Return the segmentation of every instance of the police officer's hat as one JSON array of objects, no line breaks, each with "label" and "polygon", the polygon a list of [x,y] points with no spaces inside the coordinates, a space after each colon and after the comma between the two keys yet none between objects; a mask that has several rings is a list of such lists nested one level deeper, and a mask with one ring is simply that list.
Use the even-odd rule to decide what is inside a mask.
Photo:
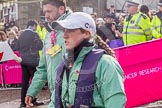
[{"label": "police officer's hat", "polygon": [[162,0],[159,0],[158,6],[162,6]]},{"label": "police officer's hat", "polygon": [[131,6],[135,6],[138,7],[139,3],[138,3],[131,1],[127,1],[127,7]]},{"label": "police officer's hat", "polygon": [[115,16],[114,14],[107,13],[109,14],[106,14],[106,18],[113,18],[114,20]]}]

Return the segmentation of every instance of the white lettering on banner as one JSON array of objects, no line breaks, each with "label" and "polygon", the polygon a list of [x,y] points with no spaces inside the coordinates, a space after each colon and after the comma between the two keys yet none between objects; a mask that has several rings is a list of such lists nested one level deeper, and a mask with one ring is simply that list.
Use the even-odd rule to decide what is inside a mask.
[{"label": "white lettering on banner", "polygon": [[161,71],[161,67],[156,67],[152,68],[139,71],[139,75],[141,76],[149,74],[156,72],[157,72]]},{"label": "white lettering on banner", "polygon": [[6,71],[9,71],[11,69],[20,69],[21,67],[21,65],[9,66],[6,65],[5,68]]},{"label": "white lettering on banner", "polygon": [[125,79],[132,79],[138,76],[143,76],[155,73],[156,72],[161,72],[162,71],[162,67],[161,66],[157,67],[158,66],[150,68],[149,68],[141,70],[137,72],[133,72],[128,74],[125,74]]},{"label": "white lettering on banner", "polygon": [[132,72],[134,73],[130,73],[126,75],[125,74],[125,79],[131,79],[136,77],[137,76],[137,72]]}]

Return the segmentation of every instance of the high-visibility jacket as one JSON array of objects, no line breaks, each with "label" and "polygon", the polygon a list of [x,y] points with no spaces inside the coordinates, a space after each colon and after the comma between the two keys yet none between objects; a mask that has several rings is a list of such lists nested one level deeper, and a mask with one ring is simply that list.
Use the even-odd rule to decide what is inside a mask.
[{"label": "high-visibility jacket", "polygon": [[156,16],[158,15],[154,16],[151,22],[152,36],[155,38],[162,38],[162,23],[158,16]]},{"label": "high-visibility jacket", "polygon": [[[38,24],[36,29],[36,33],[37,32],[39,36],[42,41],[43,43],[46,35],[46,33],[47,31],[45,27],[41,28],[42,27]],[[40,50],[39,53],[40,57],[42,54],[42,50]]]},{"label": "high-visibility jacket", "polygon": [[128,45],[135,44],[139,43],[144,42],[151,39],[151,25],[149,17],[145,15],[140,12],[139,12],[135,14],[128,20],[128,18],[126,18],[124,22],[123,33],[123,37],[124,45]]},{"label": "high-visibility jacket", "polygon": [[45,27],[41,28],[40,25],[37,25],[36,31],[39,35],[40,39],[43,41],[45,39],[46,33],[47,31]]}]

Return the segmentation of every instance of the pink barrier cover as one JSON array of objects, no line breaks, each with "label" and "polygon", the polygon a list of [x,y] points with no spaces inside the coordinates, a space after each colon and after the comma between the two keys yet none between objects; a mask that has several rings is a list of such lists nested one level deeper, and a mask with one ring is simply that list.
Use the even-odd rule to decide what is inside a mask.
[{"label": "pink barrier cover", "polygon": [[0,64],[0,84],[2,84],[2,64]]},{"label": "pink barrier cover", "polygon": [[[20,83],[22,82],[22,72],[20,63],[18,63],[14,60],[9,60],[11,61],[7,61],[7,62],[2,64],[2,66],[4,74],[5,84],[9,84]],[[17,52],[14,53],[17,54],[19,57],[19,53]]]},{"label": "pink barrier cover", "polygon": [[124,71],[125,80],[124,85],[127,98],[126,108],[132,108],[136,106],[138,106],[151,102],[162,99],[162,39],[158,39],[160,40],[155,40],[144,43],[116,49],[114,49],[117,57]]}]

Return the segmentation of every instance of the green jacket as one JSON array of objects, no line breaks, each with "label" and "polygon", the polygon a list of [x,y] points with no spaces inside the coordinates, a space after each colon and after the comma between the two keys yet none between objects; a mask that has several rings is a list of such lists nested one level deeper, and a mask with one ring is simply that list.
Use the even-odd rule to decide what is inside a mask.
[{"label": "green jacket", "polygon": [[[124,108],[125,106],[126,98],[124,90],[123,77],[123,71],[120,66],[118,62],[112,57],[108,55],[104,54],[99,61],[96,71],[96,83],[97,83],[94,89],[93,96],[93,107],[112,108]],[[64,105],[65,106],[67,107],[69,105],[74,105],[74,101],[76,88],[76,83],[78,79],[78,74],[76,71],[81,69],[82,63],[84,59],[86,54],[90,52],[92,49],[92,47],[83,47],[83,48],[79,54],[79,55],[74,63],[69,76],[69,85],[67,82],[66,72],[64,72],[63,80],[62,85],[62,101]],[[54,100],[55,95],[54,93],[56,92],[53,92],[51,100],[53,104],[55,103]],[[53,108],[54,105],[51,107],[48,108]],[[67,90],[68,88],[68,92],[66,92]]]},{"label": "green jacket", "polygon": [[[54,56],[47,54],[47,50],[51,48],[52,46],[51,42],[50,33],[47,32],[44,42],[44,45],[42,51],[42,55],[40,59],[39,64],[37,67],[37,71],[36,71],[32,80],[32,82],[29,88],[28,87],[27,95],[34,97],[35,97],[40,90],[41,90],[44,85],[45,85],[46,81],[48,81],[48,86],[50,90],[51,94],[53,92],[55,85],[54,87],[55,75],[56,71],[58,66],[60,63],[62,59],[62,54],[63,54],[65,50],[63,37],[63,33],[62,31],[58,31],[57,34],[56,38],[56,42],[54,46],[57,44],[59,44],[59,46],[63,49],[60,51],[56,53],[58,54],[52,55]],[[67,15],[68,17],[69,13],[67,13],[62,16],[61,17],[59,20],[63,20]]]},{"label": "green jacket", "polygon": [[140,13],[142,12],[139,12],[134,15],[132,17],[129,21],[127,17],[124,22],[123,33],[123,37],[124,45],[128,45],[135,44],[139,43],[144,42],[151,39],[151,25],[150,20],[147,15]]},{"label": "green jacket", "polygon": [[[162,29],[161,31],[162,27],[162,23],[158,16],[156,16],[158,15],[154,16],[151,22],[152,30],[152,34],[154,38],[162,38]],[[160,32],[161,32],[161,33],[160,34]]]}]

